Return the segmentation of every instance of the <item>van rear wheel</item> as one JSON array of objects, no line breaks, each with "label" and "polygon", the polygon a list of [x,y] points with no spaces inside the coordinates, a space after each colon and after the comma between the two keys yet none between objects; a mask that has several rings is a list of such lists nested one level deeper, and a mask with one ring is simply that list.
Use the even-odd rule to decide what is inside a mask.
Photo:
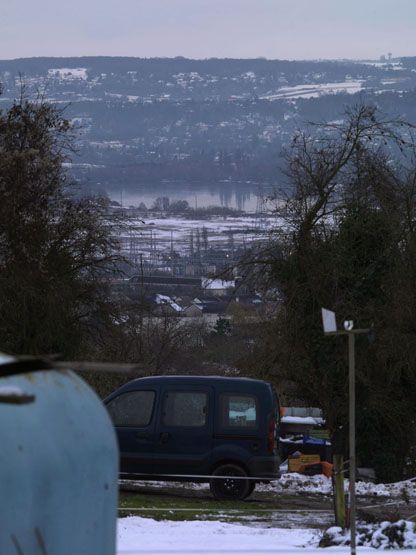
[{"label": "van rear wheel", "polygon": [[[210,488],[211,492],[216,499],[237,499],[241,500],[246,498],[253,490],[249,479],[244,479],[247,475],[246,471],[238,465],[230,463],[218,466],[211,475],[219,477],[210,479]],[[225,477],[230,476],[230,478]]]}]

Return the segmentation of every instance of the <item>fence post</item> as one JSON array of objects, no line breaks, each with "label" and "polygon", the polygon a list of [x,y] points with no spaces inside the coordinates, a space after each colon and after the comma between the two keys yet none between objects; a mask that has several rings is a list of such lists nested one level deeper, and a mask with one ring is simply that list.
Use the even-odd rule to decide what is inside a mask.
[{"label": "fence post", "polygon": [[333,466],[334,484],[335,506],[335,515],[336,525],[344,529],[346,526],[345,495],[344,484],[343,461],[343,454],[333,454]]}]

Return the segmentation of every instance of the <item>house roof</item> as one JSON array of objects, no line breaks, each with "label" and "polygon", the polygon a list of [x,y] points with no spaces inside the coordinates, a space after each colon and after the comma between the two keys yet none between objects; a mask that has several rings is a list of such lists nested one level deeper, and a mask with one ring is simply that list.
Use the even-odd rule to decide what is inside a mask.
[{"label": "house roof", "polygon": [[182,312],[183,310],[184,309],[169,296],[161,294],[156,294],[155,299],[156,304],[161,305],[168,305],[176,312]]},{"label": "house roof", "polygon": [[215,289],[217,290],[221,290],[230,289],[235,287],[235,280],[224,280],[220,279],[202,278],[202,280],[201,284],[204,289],[211,290]]},{"label": "house roof", "polygon": [[225,312],[227,307],[227,303],[219,302],[220,301],[216,301],[212,302],[208,302],[194,303],[194,305],[201,309],[203,313],[212,314],[216,314],[223,313]]}]

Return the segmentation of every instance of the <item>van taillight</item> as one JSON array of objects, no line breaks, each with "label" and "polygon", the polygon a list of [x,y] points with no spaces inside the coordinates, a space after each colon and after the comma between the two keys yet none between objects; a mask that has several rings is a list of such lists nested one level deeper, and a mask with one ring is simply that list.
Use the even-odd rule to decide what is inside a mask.
[{"label": "van taillight", "polygon": [[273,453],[275,449],[276,445],[276,422],[275,417],[271,414],[269,421],[268,429],[267,444],[267,448],[269,453]]}]

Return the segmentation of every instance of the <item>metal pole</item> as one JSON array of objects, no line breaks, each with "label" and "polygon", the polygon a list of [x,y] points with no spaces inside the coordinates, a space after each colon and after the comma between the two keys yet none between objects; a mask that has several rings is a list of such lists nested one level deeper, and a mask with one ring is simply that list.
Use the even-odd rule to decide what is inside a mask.
[{"label": "metal pole", "polygon": [[350,470],[349,475],[350,522],[350,526],[351,540],[350,544],[351,548],[351,555],[356,555],[356,505],[355,490],[356,468],[356,456],[355,433],[355,335],[352,330],[348,335],[349,367],[349,456],[350,462],[349,466]]}]

